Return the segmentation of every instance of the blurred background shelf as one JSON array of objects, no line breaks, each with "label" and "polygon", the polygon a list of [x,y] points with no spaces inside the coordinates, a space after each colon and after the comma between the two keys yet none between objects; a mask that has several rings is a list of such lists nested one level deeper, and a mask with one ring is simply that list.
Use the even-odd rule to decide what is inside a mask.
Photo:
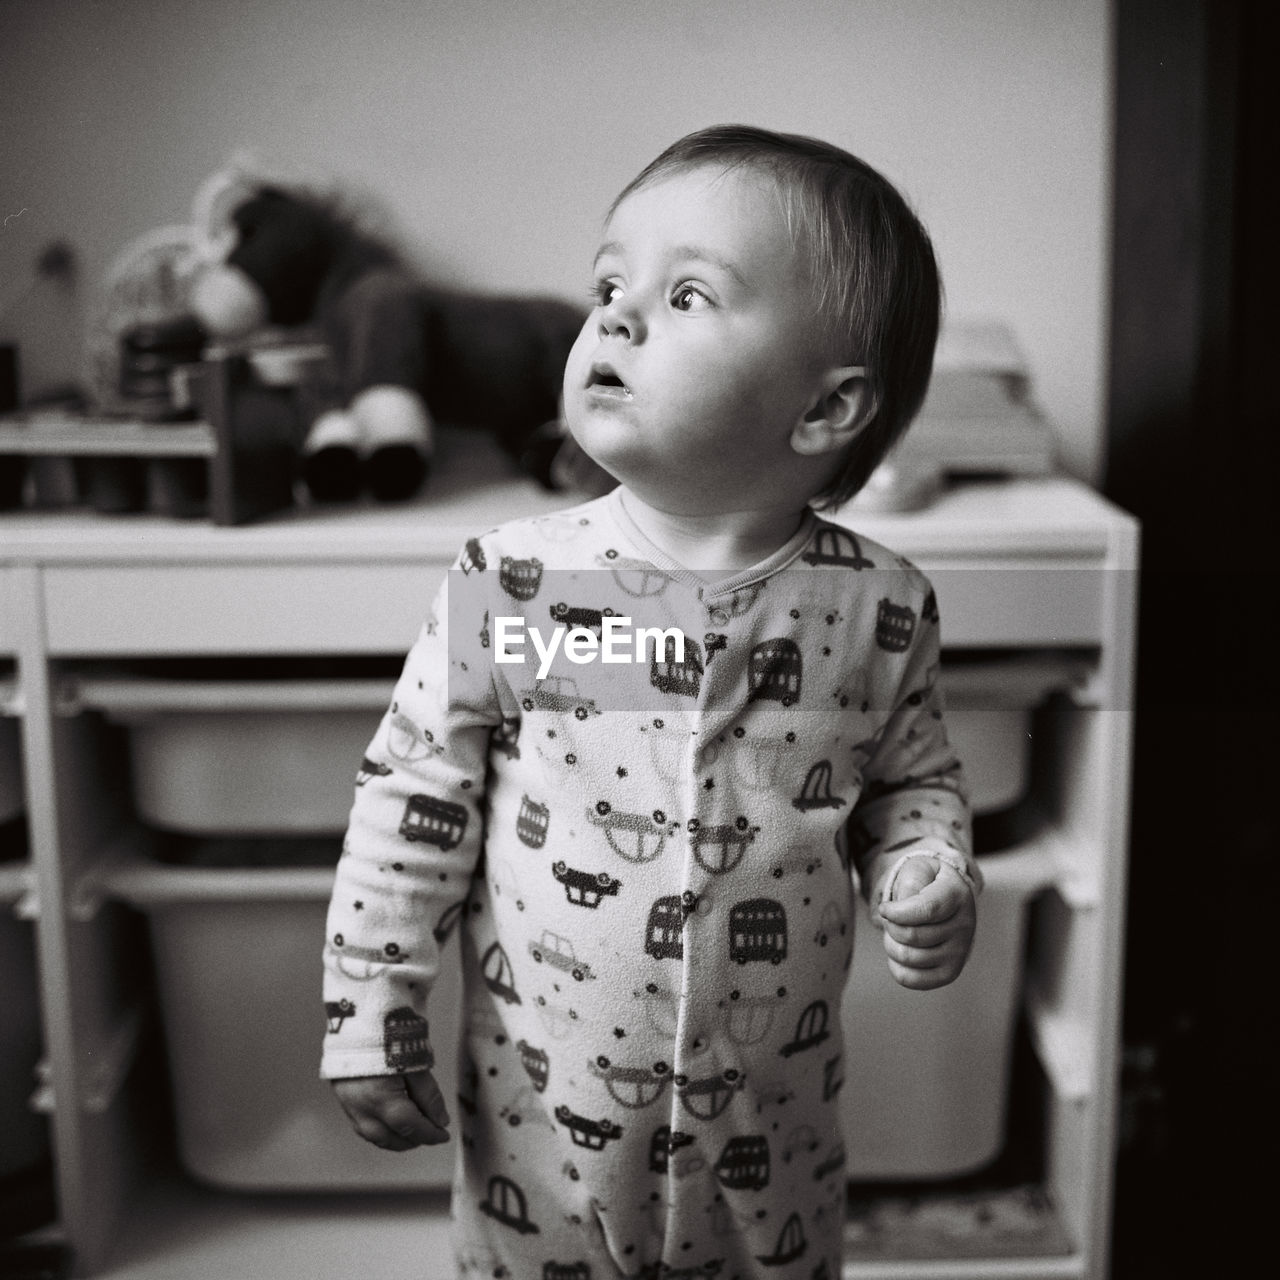
[{"label": "blurred background shelf", "polygon": [[216,525],[239,525],[293,505],[300,424],[289,390],[262,385],[245,355],[219,352],[190,367],[187,381],[194,404],[199,404],[202,421],[149,421],[135,417],[76,412],[53,406],[0,416],[0,459],[6,463],[5,505],[20,508],[86,505],[107,514],[149,511],[168,516],[209,519]]},{"label": "blurred background shelf", "polygon": [[0,417],[0,454],[35,456],[95,457],[212,458],[218,450],[215,430],[208,423],[159,424],[127,420],[94,420],[67,415],[29,414],[21,417],[9,416]]}]

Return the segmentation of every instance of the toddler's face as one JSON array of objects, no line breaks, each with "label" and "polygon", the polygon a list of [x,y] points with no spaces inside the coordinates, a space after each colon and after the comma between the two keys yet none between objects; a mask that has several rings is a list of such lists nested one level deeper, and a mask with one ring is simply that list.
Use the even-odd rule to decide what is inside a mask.
[{"label": "toddler's face", "polygon": [[609,220],[595,264],[595,304],[569,356],[565,380],[565,412],[570,429],[586,452],[641,496],[668,510],[701,513],[777,504],[779,469],[797,465],[789,443],[791,429],[813,402],[819,361],[818,324],[805,265],[792,244],[775,191],[766,178],[750,171],[705,167],[672,175],[628,195]]}]

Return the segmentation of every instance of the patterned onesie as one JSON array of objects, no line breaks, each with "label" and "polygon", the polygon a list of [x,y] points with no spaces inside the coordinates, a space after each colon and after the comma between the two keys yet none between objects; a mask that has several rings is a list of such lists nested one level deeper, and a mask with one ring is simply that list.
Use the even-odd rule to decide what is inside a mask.
[{"label": "patterned onesie", "polygon": [[[535,1280],[710,1277],[836,1280],[845,1184],[835,1099],[842,1082],[841,994],[851,957],[854,878],[875,903],[908,853],[930,850],[977,886],[963,783],[940,718],[937,609],[927,579],[899,557],[816,516],[766,562],[710,583],[672,562],[638,531],[618,491],[563,513],[515,522],[469,541],[438,595],[362,766],[327,923],[325,1000],[347,1015],[331,1021],[322,1070],[328,1078],[383,1074],[429,1066],[427,1002],[444,938],[460,927],[465,999],[453,1216],[460,1274]],[[532,629],[547,637],[557,624],[615,638],[612,656],[635,657],[630,637],[646,626],[664,630],[637,661],[604,662],[583,635],[574,661],[562,645],[541,680]]]}]

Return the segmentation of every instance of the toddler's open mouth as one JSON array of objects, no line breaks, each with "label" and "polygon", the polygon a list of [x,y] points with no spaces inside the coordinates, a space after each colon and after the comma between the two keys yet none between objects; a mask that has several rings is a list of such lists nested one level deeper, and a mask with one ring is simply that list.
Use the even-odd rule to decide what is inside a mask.
[{"label": "toddler's open mouth", "polygon": [[600,363],[592,366],[586,383],[587,389],[608,395],[614,395],[624,398],[630,398],[632,392],[611,366],[605,363]]}]

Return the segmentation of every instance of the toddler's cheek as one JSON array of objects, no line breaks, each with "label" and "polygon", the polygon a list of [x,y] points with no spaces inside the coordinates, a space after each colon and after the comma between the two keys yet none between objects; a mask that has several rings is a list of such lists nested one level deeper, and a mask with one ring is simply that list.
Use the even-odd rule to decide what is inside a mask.
[{"label": "toddler's cheek", "polygon": [[590,337],[589,330],[592,322],[589,318],[571,348],[566,361],[562,391],[567,413],[571,402],[581,404],[581,391],[585,386],[590,367]]}]

